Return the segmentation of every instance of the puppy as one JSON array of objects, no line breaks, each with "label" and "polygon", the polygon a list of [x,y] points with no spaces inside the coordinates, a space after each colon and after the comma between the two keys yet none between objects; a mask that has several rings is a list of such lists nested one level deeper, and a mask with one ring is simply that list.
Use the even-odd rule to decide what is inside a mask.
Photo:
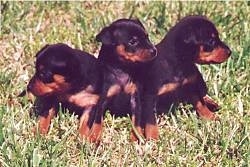
[{"label": "puppy", "polygon": [[[172,27],[165,37],[156,47],[158,51],[158,55],[146,73],[147,79],[144,83],[144,101],[143,105],[144,116],[143,120],[145,125],[145,135],[150,134],[157,129],[151,127],[155,127],[156,123],[154,115],[156,108],[158,113],[165,112],[174,103],[184,102],[191,103],[194,107],[199,117],[211,120],[217,119],[217,116],[208,108],[207,104],[216,108],[216,103],[207,96],[207,88],[201,74],[195,64],[195,63],[202,64],[216,64],[224,62],[231,54],[229,47],[220,40],[218,32],[213,23],[206,18],[201,16],[188,16],[179,21],[174,27]],[[156,136],[148,135],[151,138],[159,138]]]},{"label": "puppy", "polygon": [[[103,115],[106,109],[110,109],[110,104],[114,103],[117,96],[124,96],[128,101],[127,106],[130,110],[132,114],[132,119],[133,125],[136,130],[131,132],[131,140],[138,140],[138,137],[143,134],[141,126],[141,119],[140,88],[141,72],[147,67],[147,63],[153,60],[156,56],[156,49],[149,39],[146,31],[142,24],[139,20],[125,19],[121,19],[114,22],[110,25],[102,29],[100,33],[96,37],[97,41],[101,42],[102,44],[98,58],[102,64],[104,69],[104,82],[101,96],[100,94],[100,99],[97,105],[95,120],[91,131],[96,132],[90,137],[93,139],[99,140],[101,133],[102,129]],[[139,135],[135,135],[138,131]]]},{"label": "puppy", "polygon": [[38,98],[39,102],[39,133],[44,134],[48,133],[51,120],[58,112],[59,104],[60,103],[71,111],[80,117],[80,121],[79,132],[82,137],[86,137],[89,135],[94,116],[93,108],[97,103],[101,91],[102,79],[102,74],[99,63],[97,61],[93,56],[85,52],[71,48],[65,44],[59,43],[57,44],[47,45],[40,50],[36,55],[35,72],[27,87],[27,91],[30,92]]}]

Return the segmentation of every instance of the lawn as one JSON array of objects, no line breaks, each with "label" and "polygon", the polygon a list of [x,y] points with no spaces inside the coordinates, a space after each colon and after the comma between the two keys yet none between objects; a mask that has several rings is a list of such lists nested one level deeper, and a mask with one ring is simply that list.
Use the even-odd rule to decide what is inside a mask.
[{"label": "lawn", "polygon": [[[39,166],[141,166],[241,166],[247,167],[250,163],[250,63],[250,2],[139,2],[22,2],[1,1],[0,74],[0,167]],[[232,48],[232,54],[228,61],[220,65],[198,66],[209,88],[209,95],[215,99],[222,106],[218,113],[221,120],[216,122],[197,119],[196,114],[187,114],[192,110],[190,106],[180,105],[176,110],[176,116],[170,115],[159,117],[160,141],[149,141],[144,144],[130,143],[129,138],[131,124],[128,118],[114,118],[107,113],[105,120],[105,127],[102,141],[99,146],[80,140],[78,133],[78,119],[73,115],[60,113],[52,122],[49,134],[45,137],[33,134],[31,130],[37,123],[36,117],[32,110],[33,103],[26,98],[17,98],[18,94],[23,90],[34,72],[34,62],[36,52],[47,43],[63,42],[75,47],[97,55],[101,44],[95,41],[95,35],[106,25],[119,18],[139,18],[145,26],[153,43],[158,43],[170,28],[181,18],[192,14],[200,14],[205,15],[214,22],[220,33],[220,37]]]}]

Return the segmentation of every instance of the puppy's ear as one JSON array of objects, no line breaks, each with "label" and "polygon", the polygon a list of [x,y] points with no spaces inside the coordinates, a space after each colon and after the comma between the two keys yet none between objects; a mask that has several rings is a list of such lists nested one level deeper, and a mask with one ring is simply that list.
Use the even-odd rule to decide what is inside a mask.
[{"label": "puppy's ear", "polygon": [[140,26],[144,29],[146,28],[144,26],[138,18],[137,18],[133,20],[135,21],[134,22]]},{"label": "puppy's ear", "polygon": [[110,29],[110,27],[106,27],[102,29],[100,33],[96,36],[96,40],[99,42],[101,42],[106,45],[111,45],[113,43],[112,40],[112,33]]},{"label": "puppy's ear", "polygon": [[43,48],[38,51],[35,57],[39,58],[37,57],[50,46],[49,44],[46,44]]},{"label": "puppy's ear", "polygon": [[190,49],[195,48],[195,46],[197,42],[196,37],[195,39],[195,34],[194,34],[191,32],[187,33],[184,33],[180,34],[178,40],[179,40],[178,42],[179,46],[185,48],[185,50],[189,50]]},{"label": "puppy's ear", "polygon": [[177,50],[178,55],[181,56],[180,58],[186,61],[193,61],[197,55],[199,50],[198,51],[198,46],[197,46],[195,37],[191,35],[192,36],[188,36],[184,37],[183,36],[177,40],[176,47],[180,49]]}]

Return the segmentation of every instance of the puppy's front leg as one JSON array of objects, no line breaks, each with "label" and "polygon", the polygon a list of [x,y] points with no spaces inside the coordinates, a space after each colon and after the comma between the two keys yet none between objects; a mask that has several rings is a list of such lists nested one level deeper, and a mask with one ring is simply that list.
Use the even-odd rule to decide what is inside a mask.
[{"label": "puppy's front leg", "polygon": [[88,139],[90,142],[99,143],[101,139],[102,134],[103,120],[103,116],[105,111],[107,107],[107,104],[109,100],[109,98],[105,96],[101,96],[101,97],[98,102],[95,108],[94,109],[95,114],[94,117],[94,121],[89,134],[88,137]]},{"label": "puppy's front leg", "polygon": [[87,107],[84,111],[81,117],[80,116],[79,132],[81,137],[86,138],[87,138],[90,132],[90,129],[93,122],[93,119],[92,119],[94,111],[93,112],[93,107],[91,106],[92,107]]},{"label": "puppy's front leg", "polygon": [[55,115],[56,113],[57,112],[55,107],[53,105],[53,107],[49,109],[48,114],[47,116],[39,116],[39,122],[38,120],[39,128],[39,133],[42,134],[47,134],[49,129],[50,124],[52,119]]},{"label": "puppy's front leg", "polygon": [[59,104],[52,99],[48,98],[37,98],[37,102],[38,108],[37,107],[38,113],[38,129],[39,133],[44,135],[48,133],[49,128],[51,121],[56,114],[57,114],[58,110],[58,106]]},{"label": "puppy's front leg", "polygon": [[159,138],[159,132],[155,116],[155,109],[157,101],[157,95],[144,95],[143,100],[143,118],[145,126],[145,136],[147,140],[158,140]]},{"label": "puppy's front leg", "polygon": [[140,97],[138,92],[136,91],[131,96],[130,102],[132,115],[132,120],[133,128],[130,137],[131,141],[136,141],[143,142],[142,139],[143,135],[142,120],[141,121],[142,113],[141,102]]}]

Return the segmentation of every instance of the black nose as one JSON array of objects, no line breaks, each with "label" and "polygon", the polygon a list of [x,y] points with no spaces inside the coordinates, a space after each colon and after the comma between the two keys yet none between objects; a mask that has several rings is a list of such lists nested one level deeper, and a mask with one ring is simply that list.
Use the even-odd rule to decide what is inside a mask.
[{"label": "black nose", "polygon": [[32,89],[32,84],[30,82],[27,87],[27,91],[31,91]]},{"label": "black nose", "polygon": [[221,46],[225,51],[227,55],[228,53],[228,56],[230,56],[232,52],[231,50],[225,43],[221,42]]},{"label": "black nose", "polygon": [[227,54],[230,55],[231,55],[232,51],[228,48],[227,50]]},{"label": "black nose", "polygon": [[27,91],[31,91],[33,88],[34,81],[34,77],[32,77],[27,86]]}]

